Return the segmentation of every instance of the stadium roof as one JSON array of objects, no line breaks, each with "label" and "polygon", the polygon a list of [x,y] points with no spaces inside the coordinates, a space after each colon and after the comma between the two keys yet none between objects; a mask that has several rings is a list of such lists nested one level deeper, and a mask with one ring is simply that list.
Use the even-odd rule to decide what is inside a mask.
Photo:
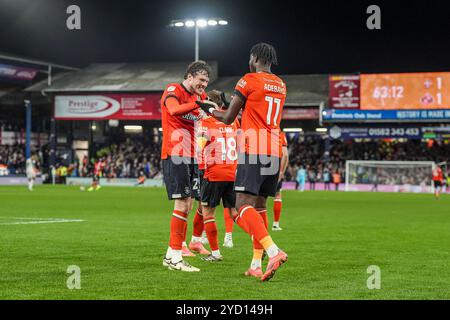
[{"label": "stadium roof", "polygon": [[[61,74],[54,78],[51,86],[48,86],[46,81],[40,82],[27,88],[26,91],[33,92],[55,93],[62,92],[97,92],[101,91],[116,92],[149,91],[163,91],[168,83],[175,82],[181,82],[188,63],[184,62],[178,62],[174,63],[115,63],[93,64],[82,70],[78,71]],[[209,79],[213,81],[217,79],[218,69],[217,62],[209,62],[213,69]]]},{"label": "stadium roof", "polygon": [[[53,78],[52,85],[48,86],[47,81],[41,81],[27,88],[27,92],[59,93],[66,92],[140,92],[163,91],[168,83],[175,82],[181,82],[188,62],[174,62],[172,63],[115,63],[93,64],[82,70],[57,74]],[[287,84],[288,92],[286,106],[317,106],[328,101],[328,75],[282,75],[281,77]],[[239,77],[217,77],[218,71],[217,62],[211,62],[212,69],[210,89],[217,89],[228,93],[232,93]]]},{"label": "stadium roof", "polygon": [[78,70],[80,69],[64,65],[56,64],[52,62],[48,62],[40,60],[38,60],[23,56],[1,52],[0,53],[0,61],[12,62],[15,64],[26,65],[30,65],[34,67],[37,67],[41,69],[43,67],[47,68],[50,67],[63,70]]},{"label": "stadium roof", "polygon": [[2,106],[11,105],[22,106],[24,102],[24,99],[32,98],[34,104],[43,104],[48,103],[48,99],[44,97],[38,92],[32,92],[28,93],[24,92],[24,88],[29,86],[33,83],[45,83],[49,81],[49,79],[56,79],[60,77],[62,70],[66,70],[75,71],[80,69],[45,61],[39,60],[32,58],[8,53],[0,52],[0,64],[5,65],[15,72],[21,68],[27,68],[26,72],[32,70],[38,74],[30,78],[0,77],[0,105]]},{"label": "stadium roof", "polygon": [[[285,104],[287,106],[318,106],[322,102],[326,104],[328,100],[328,75],[283,75],[279,76],[286,82],[288,92]],[[234,88],[240,77],[223,77],[211,84],[209,88],[224,91],[230,93],[234,91]]]}]

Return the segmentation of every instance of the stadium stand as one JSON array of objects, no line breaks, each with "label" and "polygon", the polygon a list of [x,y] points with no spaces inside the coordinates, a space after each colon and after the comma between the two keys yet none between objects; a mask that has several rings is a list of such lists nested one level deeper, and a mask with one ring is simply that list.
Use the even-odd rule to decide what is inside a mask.
[{"label": "stadium stand", "polygon": [[[332,172],[338,171],[343,179],[345,175],[345,164],[346,160],[369,160],[402,161],[430,161],[439,162],[444,161],[450,157],[450,150],[449,145],[432,139],[432,143],[419,140],[409,140],[405,141],[397,140],[381,140],[361,141],[347,140],[349,141],[335,140],[331,141],[331,147],[328,162],[324,155],[325,145],[324,139],[319,135],[302,136],[292,137],[288,135],[290,159],[290,166],[288,169],[287,180],[293,180],[299,167],[304,166],[316,176],[316,181],[322,181],[323,171],[326,168]],[[402,180],[402,177],[389,177],[397,181]],[[381,185],[383,180],[378,180]],[[388,177],[378,179],[388,179]]]}]

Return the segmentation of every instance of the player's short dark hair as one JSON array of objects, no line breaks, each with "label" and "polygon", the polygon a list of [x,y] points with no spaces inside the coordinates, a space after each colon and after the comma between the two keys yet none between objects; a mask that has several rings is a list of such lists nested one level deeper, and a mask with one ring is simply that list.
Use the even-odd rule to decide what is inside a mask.
[{"label": "player's short dark hair", "polygon": [[264,64],[266,65],[268,64],[273,65],[271,64],[278,65],[276,49],[271,45],[266,43],[258,43],[251,48],[250,53],[250,54],[254,56]]},{"label": "player's short dark hair", "polygon": [[220,107],[221,107],[225,104],[224,103],[221,97],[222,92],[221,92],[218,90],[212,90],[207,93],[208,97],[209,100],[215,103]]},{"label": "player's short dark hair", "polygon": [[188,75],[191,74],[193,76],[197,75],[195,74],[206,72],[208,76],[208,78],[211,72],[211,67],[204,61],[198,60],[200,61],[195,61],[188,65],[186,72],[184,76],[184,79],[187,79]]}]

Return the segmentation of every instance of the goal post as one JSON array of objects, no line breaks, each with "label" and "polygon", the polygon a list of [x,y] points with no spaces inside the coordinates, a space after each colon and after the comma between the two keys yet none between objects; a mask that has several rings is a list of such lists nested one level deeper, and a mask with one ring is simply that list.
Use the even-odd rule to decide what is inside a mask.
[{"label": "goal post", "polygon": [[345,191],[371,191],[394,192],[406,192],[427,193],[434,192],[434,187],[432,181],[432,172],[435,167],[435,163],[431,161],[374,161],[352,160],[347,160],[345,172]]}]

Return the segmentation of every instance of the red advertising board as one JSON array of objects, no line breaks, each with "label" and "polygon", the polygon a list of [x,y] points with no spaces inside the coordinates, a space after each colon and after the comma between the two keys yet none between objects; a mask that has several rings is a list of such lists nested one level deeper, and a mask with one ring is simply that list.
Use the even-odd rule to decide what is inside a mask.
[{"label": "red advertising board", "polygon": [[329,78],[329,107],[335,109],[359,109],[360,105],[360,79],[359,75],[330,75]]},{"label": "red advertising board", "polygon": [[124,120],[160,120],[161,116],[160,103],[161,93],[143,94],[102,94],[73,95],[59,95],[55,96],[54,105],[54,111],[55,119],[60,120],[105,120],[109,119]]},{"label": "red advertising board", "polygon": [[0,78],[9,78],[14,80],[25,81],[30,81],[34,79],[38,72],[38,70],[29,68],[14,66],[10,65],[0,64]]}]

